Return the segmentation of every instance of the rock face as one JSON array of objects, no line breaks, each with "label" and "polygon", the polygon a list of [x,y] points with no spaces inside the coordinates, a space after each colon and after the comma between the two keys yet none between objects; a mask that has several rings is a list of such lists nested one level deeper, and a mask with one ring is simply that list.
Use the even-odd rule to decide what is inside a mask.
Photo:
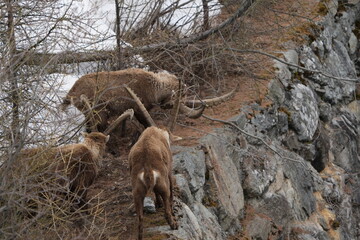
[{"label": "rock face", "polygon": [[[269,87],[269,96],[273,101],[273,107],[263,108],[255,104],[247,107],[259,113],[249,121],[243,113],[229,120],[234,126],[226,126],[203,138],[200,145],[196,147],[174,147],[174,172],[179,190],[178,208],[179,230],[171,231],[166,226],[155,229],[178,239],[226,239],[230,236],[238,234],[246,239],[266,240],[271,239],[322,239],[360,239],[360,112],[360,101],[355,97],[360,95],[359,86],[360,52],[359,33],[360,1],[341,1],[347,9],[340,14],[336,11],[339,1],[335,0],[326,17],[318,23],[323,31],[309,44],[284,52],[283,59],[292,64],[299,64],[308,70],[300,70],[275,61],[278,77],[272,81]],[[239,129],[250,134],[243,134]]]}]

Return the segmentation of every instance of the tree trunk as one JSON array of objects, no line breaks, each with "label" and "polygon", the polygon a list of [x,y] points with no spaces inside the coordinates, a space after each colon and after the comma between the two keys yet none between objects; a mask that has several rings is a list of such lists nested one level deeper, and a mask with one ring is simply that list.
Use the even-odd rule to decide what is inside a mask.
[{"label": "tree trunk", "polygon": [[122,60],[123,62],[123,56],[121,46],[121,42],[120,25],[120,21],[119,0],[115,0],[116,18],[116,41],[117,45],[116,54],[116,65],[118,69],[116,70],[121,70],[123,67]]},{"label": "tree trunk", "polygon": [[204,19],[203,24],[203,31],[205,31],[209,29],[210,28],[209,21],[209,11],[208,0],[202,0],[203,8],[203,15],[204,13],[203,21]]},{"label": "tree trunk", "polygon": [[6,81],[10,83],[9,97],[12,105],[11,114],[12,117],[10,129],[10,147],[11,153],[18,152],[20,145],[20,141],[21,137],[20,132],[20,123],[19,110],[20,96],[17,78],[16,75],[17,62],[16,57],[16,48],[15,33],[14,35],[15,28],[13,11],[13,0],[7,0],[6,4],[7,10],[7,40],[8,38],[7,47],[7,63],[5,73],[5,77]]}]

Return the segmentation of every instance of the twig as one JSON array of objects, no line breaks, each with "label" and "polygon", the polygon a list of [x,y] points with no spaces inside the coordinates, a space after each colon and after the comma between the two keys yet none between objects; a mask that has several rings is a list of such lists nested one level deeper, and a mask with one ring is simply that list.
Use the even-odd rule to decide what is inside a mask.
[{"label": "twig", "polygon": [[[146,45],[137,47],[129,48],[123,48],[124,54],[125,56],[127,52],[145,53],[157,50],[162,50],[168,48],[182,47],[195,42],[205,39],[229,25],[233,23],[236,19],[242,16],[252,5],[256,1],[252,0],[245,0],[234,14],[226,20],[218,25],[206,31],[187,37],[182,38],[177,41],[171,42],[164,42]],[[78,63],[82,62],[95,61],[106,60],[112,58],[115,54],[115,50],[106,51],[84,52],[81,53],[77,52],[68,52],[49,54],[35,53],[27,60],[25,64],[32,65],[40,65],[44,62],[52,60],[59,64],[70,63]],[[18,53],[22,53],[20,50]]]}]

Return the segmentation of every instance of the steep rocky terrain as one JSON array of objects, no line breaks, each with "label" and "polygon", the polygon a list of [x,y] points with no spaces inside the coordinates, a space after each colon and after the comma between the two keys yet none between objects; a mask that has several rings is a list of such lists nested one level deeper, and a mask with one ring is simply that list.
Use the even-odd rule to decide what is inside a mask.
[{"label": "steep rocky terrain", "polygon": [[[179,142],[173,147],[174,159],[174,172],[177,184],[176,201],[176,213],[181,228],[175,231],[170,230],[163,217],[162,209],[146,214],[145,239],[323,239],[360,239],[360,160],[358,150],[360,146],[359,130],[360,114],[360,102],[356,99],[360,94],[358,85],[360,64],[360,1],[331,1],[314,1],[312,10],[321,11],[322,16],[316,15],[310,22],[297,28],[287,28],[293,23],[286,21],[287,25],[279,20],[278,27],[283,30],[297,29],[305,37],[299,41],[285,34],[275,39],[259,35],[262,39],[252,43],[262,45],[264,52],[270,49],[279,61],[267,59],[263,65],[275,70],[276,75],[261,83],[264,102],[255,97],[244,100],[246,95],[242,89],[232,101],[223,106],[208,110],[205,114],[228,121],[221,124],[204,118],[184,123],[176,128],[176,134],[185,137],[184,141]],[[129,146],[123,146],[121,158],[109,157],[93,190],[94,200],[100,199],[103,210],[99,213],[109,226],[105,234],[108,239],[131,239],[135,231],[135,219],[129,182],[126,156]],[[286,9],[278,0],[273,6],[274,11],[280,12]],[[251,22],[251,18],[259,17],[254,10],[243,22]],[[251,80],[241,79],[244,86]],[[310,4],[304,0],[303,5]],[[298,14],[294,9],[293,16]]]}]

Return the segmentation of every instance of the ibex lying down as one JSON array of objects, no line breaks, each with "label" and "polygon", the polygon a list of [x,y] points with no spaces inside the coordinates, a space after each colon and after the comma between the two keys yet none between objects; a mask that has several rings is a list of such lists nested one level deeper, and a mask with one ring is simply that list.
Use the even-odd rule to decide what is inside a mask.
[{"label": "ibex lying down", "polygon": [[[84,139],[83,143],[65,145],[63,146],[47,148],[35,148],[22,150],[18,159],[21,161],[20,164],[27,164],[26,170],[46,171],[42,174],[49,177],[42,177],[42,181],[56,181],[60,188],[68,186],[68,190],[76,197],[80,207],[84,206],[88,188],[89,188],[94,181],[99,171],[101,159],[105,151],[106,144],[109,139],[109,134],[111,130],[125,118],[133,115],[133,111],[130,109],[124,113],[103,133],[97,132],[87,133],[83,133]],[[40,164],[44,167],[39,168]]]},{"label": "ibex lying down", "polygon": [[159,206],[162,198],[165,209],[165,217],[172,230],[179,228],[173,216],[173,200],[172,161],[172,154],[170,148],[170,137],[169,132],[153,126],[145,129],[136,143],[131,149],[129,155],[129,161],[131,176],[132,191],[137,215],[138,217],[138,239],[142,239],[143,231],[143,201],[148,192],[153,190],[156,196],[156,205]]}]

